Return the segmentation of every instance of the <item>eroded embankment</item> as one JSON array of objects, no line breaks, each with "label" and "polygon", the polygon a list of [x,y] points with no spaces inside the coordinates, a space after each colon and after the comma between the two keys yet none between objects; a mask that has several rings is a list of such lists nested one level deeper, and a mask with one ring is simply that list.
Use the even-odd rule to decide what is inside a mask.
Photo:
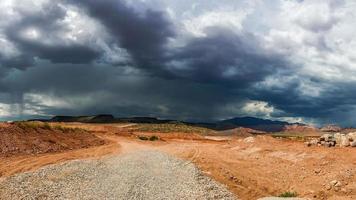
[{"label": "eroded embankment", "polygon": [[20,123],[0,123],[0,177],[7,176],[22,172],[34,170],[46,165],[75,159],[92,158],[98,157],[116,152],[119,150],[119,144],[101,138],[83,129],[62,127],[58,125],[50,125],[45,123],[35,122],[22,122]]},{"label": "eroded embankment", "polygon": [[67,128],[58,126],[52,126],[46,123],[34,122],[20,122],[22,123],[4,124],[0,124],[0,157],[4,157],[24,155],[42,154],[45,153],[62,152],[70,150],[80,149],[103,145],[106,141],[82,129]]}]

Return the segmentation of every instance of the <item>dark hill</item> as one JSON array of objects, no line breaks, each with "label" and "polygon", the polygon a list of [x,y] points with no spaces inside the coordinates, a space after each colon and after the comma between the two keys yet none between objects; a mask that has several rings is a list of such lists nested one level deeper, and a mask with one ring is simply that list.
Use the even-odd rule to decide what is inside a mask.
[{"label": "dark hill", "polygon": [[217,123],[217,129],[230,129],[238,127],[242,127],[249,128],[262,131],[271,132],[275,132],[282,131],[286,125],[291,125],[290,123],[282,121],[276,121],[251,117],[237,117],[235,118],[229,119],[221,121]]},{"label": "dark hill", "polygon": [[102,115],[86,116],[57,116],[53,117],[50,121],[55,122],[75,122],[92,123],[107,123],[114,122],[115,119],[113,115],[103,114]]},{"label": "dark hill", "polygon": [[131,123],[157,123],[155,124],[164,123],[181,123],[194,126],[208,128],[216,130],[224,130],[233,129],[241,127],[248,128],[260,131],[269,132],[276,132],[283,131],[287,125],[294,125],[287,122],[281,121],[275,121],[266,119],[262,119],[253,117],[238,117],[230,119],[220,121],[213,123],[197,123],[185,122],[173,120],[168,120],[160,119],[153,117],[134,117],[120,118],[116,118],[112,115],[108,114],[100,114],[102,115],[86,116],[56,116],[47,121],[54,122],[71,122],[94,123],[118,123],[122,122]]}]

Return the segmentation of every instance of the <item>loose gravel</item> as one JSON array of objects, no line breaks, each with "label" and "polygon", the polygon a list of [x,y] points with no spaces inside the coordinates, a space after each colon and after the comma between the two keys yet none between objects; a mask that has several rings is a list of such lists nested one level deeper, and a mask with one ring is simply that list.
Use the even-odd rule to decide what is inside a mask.
[{"label": "loose gravel", "polygon": [[224,186],[203,175],[201,171],[194,166],[194,164],[175,158],[163,153],[155,151],[140,151],[119,156],[114,156],[99,160],[73,161],[62,164],[44,167],[37,171],[20,174],[0,180],[0,199],[82,199],[143,199],[147,200],[168,199],[237,199]]}]

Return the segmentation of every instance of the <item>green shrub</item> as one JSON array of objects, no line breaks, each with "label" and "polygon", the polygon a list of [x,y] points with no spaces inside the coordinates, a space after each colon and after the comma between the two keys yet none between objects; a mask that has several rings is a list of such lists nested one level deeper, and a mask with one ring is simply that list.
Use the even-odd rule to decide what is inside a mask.
[{"label": "green shrub", "polygon": [[151,136],[149,139],[150,141],[154,141],[159,140],[159,137],[155,136]]},{"label": "green shrub", "polygon": [[42,127],[42,128],[47,130],[51,130],[52,128],[49,123],[47,123],[47,122],[43,124]]},{"label": "green shrub", "polygon": [[139,124],[133,127],[135,131],[146,132],[152,132],[167,133],[178,132],[185,133],[189,133],[208,134],[213,132],[213,131],[209,129],[201,127],[198,127],[187,125],[180,123],[165,123],[161,124]]},{"label": "green shrub", "polygon": [[139,136],[138,138],[141,140],[147,140],[149,139],[145,136]]},{"label": "green shrub", "polygon": [[296,192],[292,192],[289,191],[285,192],[279,195],[279,197],[297,197],[297,193]]}]

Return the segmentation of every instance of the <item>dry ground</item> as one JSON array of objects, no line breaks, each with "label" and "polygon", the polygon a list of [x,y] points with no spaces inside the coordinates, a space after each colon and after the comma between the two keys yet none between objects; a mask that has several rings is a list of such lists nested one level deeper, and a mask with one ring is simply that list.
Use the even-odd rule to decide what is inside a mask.
[{"label": "dry ground", "polygon": [[[230,136],[203,136],[199,134],[183,133],[168,133],[146,132],[134,128],[133,124],[90,124],[68,123],[61,126],[76,127],[88,130],[99,138],[110,141],[105,145],[72,151],[39,155],[30,155],[6,158],[0,158],[0,173],[6,176],[16,173],[36,169],[44,165],[60,162],[71,159],[100,157],[107,154],[132,152],[140,150],[159,150],[184,159],[192,161],[209,176],[222,183],[227,185],[232,192],[242,199],[253,199],[266,196],[277,195],[287,191],[296,191],[299,196],[314,199],[356,199],[356,148],[348,148],[305,147],[302,142],[274,138],[267,136],[256,136],[253,141],[245,141],[242,137]],[[156,135],[160,137],[161,141],[142,141],[137,138],[141,135]],[[332,180],[338,180],[342,186],[336,189],[327,187]]]}]

